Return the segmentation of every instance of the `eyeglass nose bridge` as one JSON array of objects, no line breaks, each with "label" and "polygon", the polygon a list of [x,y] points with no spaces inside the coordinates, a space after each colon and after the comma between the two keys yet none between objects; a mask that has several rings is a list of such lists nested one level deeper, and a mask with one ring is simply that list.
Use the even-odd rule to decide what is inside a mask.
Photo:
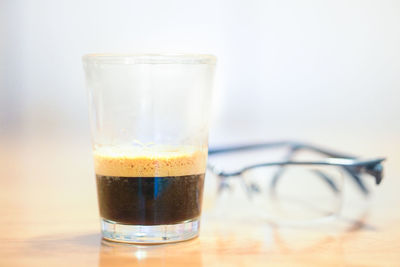
[{"label": "eyeglass nose bridge", "polygon": [[231,190],[231,187],[227,180],[227,177],[220,174],[217,175],[219,183],[218,186],[217,190],[218,194],[221,194],[222,191],[227,190]]},{"label": "eyeglass nose bridge", "polygon": [[226,175],[226,174],[222,172],[217,175],[219,182],[219,184],[217,190],[218,194],[220,194],[225,190],[232,191],[232,187],[230,183],[228,182],[233,179],[231,178],[236,178],[240,180],[240,183],[246,193],[247,198],[250,200],[253,198],[253,194],[256,193],[260,193],[261,191],[258,185],[253,183],[249,184],[250,185],[246,184],[245,179],[243,179],[242,174],[230,175]]}]

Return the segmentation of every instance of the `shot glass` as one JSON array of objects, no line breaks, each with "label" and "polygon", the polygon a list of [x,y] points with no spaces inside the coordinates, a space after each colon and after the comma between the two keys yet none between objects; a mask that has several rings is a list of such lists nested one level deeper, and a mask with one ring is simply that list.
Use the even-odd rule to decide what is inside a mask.
[{"label": "shot glass", "polygon": [[83,61],[89,98],[89,109],[95,170],[102,235],[104,239],[120,242],[139,243],[161,243],[181,241],[196,237],[199,233],[202,200],[208,148],[208,125],[216,58],[211,55],[171,54],[147,54],[127,55],[105,54],[91,54],[83,56]]}]

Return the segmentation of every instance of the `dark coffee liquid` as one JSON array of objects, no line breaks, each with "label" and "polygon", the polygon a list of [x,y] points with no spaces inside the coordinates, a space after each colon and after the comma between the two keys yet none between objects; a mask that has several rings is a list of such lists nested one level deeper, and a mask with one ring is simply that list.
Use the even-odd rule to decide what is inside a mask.
[{"label": "dark coffee liquid", "polygon": [[125,177],[105,176],[97,175],[97,187],[100,212],[101,217],[108,220],[123,224],[142,225],[151,225],[174,224],[199,217],[201,213],[201,208],[204,178],[204,173],[197,175],[176,176],[168,177]]}]

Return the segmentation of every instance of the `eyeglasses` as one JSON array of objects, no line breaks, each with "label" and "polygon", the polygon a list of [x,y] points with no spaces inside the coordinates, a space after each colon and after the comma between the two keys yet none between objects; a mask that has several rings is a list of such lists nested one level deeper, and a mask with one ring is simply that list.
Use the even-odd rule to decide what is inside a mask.
[{"label": "eyeglasses", "polygon": [[[281,222],[304,222],[317,219],[329,218],[338,214],[342,206],[344,178],[349,176],[363,195],[367,196],[370,192],[363,177],[368,176],[372,177],[377,185],[381,183],[383,176],[383,164],[384,158],[380,158],[364,160],[351,155],[335,152],[305,143],[293,142],[274,142],[270,143],[214,148],[209,149],[209,157],[208,170],[217,177],[216,194],[216,199],[226,199],[231,202],[236,201],[238,206],[245,206],[249,201],[256,212],[261,213],[267,218],[277,220]],[[282,161],[268,161],[264,160],[267,150],[284,148],[286,152]],[[293,160],[306,152],[316,155],[320,157],[312,160]],[[223,167],[220,161],[215,159],[227,157],[228,167]],[[237,159],[248,161],[245,163],[239,164]],[[239,192],[233,187],[240,187],[244,189]],[[248,211],[248,205],[244,210]]]}]

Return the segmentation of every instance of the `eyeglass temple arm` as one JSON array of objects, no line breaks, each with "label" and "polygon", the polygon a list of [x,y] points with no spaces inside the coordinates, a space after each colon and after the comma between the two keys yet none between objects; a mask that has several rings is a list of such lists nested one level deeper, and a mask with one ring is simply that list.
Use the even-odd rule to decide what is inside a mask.
[{"label": "eyeglass temple arm", "polygon": [[[379,159],[376,161],[372,160],[371,162],[366,161],[362,163],[366,165],[361,168],[359,167],[343,166],[343,168],[349,175],[364,194],[367,195],[369,194],[369,191],[362,180],[359,175],[363,173],[367,173],[368,174],[375,178],[375,182],[378,186],[380,184],[383,178],[383,167],[381,163],[384,159]],[[308,149],[312,151],[321,153],[321,154],[336,158],[358,159],[352,155],[335,152],[317,147],[309,144],[303,144],[299,143],[300,147],[304,149]]]},{"label": "eyeglass temple arm", "polygon": [[259,143],[244,145],[230,146],[214,148],[210,148],[208,152],[209,155],[224,153],[243,151],[248,150],[269,149],[283,147],[288,147],[294,150],[302,149],[306,149],[323,154],[330,157],[341,158],[347,158],[351,159],[356,157],[351,155],[335,152],[327,149],[323,149],[306,143],[291,141],[280,141],[278,142]]},{"label": "eyeglass temple arm", "polygon": [[291,165],[322,165],[329,166],[348,167],[354,169],[361,173],[367,173],[378,176],[377,183],[381,182],[382,174],[383,168],[381,163],[386,159],[384,158],[380,158],[368,160],[330,158],[325,160],[319,161],[284,161],[261,163],[252,165],[244,167],[240,170],[230,173],[222,172],[216,173],[221,176],[228,177],[239,176],[244,172],[248,170],[260,167],[280,166]]},{"label": "eyeglass temple arm", "polygon": [[[298,144],[293,147],[296,148],[291,150],[291,153],[293,153],[297,150],[308,150],[319,153],[326,156],[337,158],[343,158],[354,159],[357,157],[350,155],[341,153],[317,147],[313,145],[309,144],[301,143],[296,143]],[[343,168],[349,175],[358,187],[363,194],[367,195],[369,194],[369,190],[364,183],[359,175],[361,173],[360,172],[350,167],[344,166],[343,167]]]}]

